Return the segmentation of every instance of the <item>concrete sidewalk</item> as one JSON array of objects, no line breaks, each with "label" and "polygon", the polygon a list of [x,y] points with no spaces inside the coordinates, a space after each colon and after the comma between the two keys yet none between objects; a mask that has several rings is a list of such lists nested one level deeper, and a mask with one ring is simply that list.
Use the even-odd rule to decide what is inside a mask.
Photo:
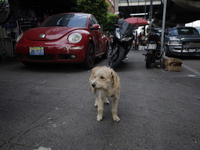
[{"label": "concrete sidewalk", "polygon": [[[0,65],[0,150],[31,150],[45,148],[48,150],[200,150],[200,92],[200,76],[190,77],[193,72],[183,67],[181,72],[168,72],[161,68],[155,67],[151,69],[146,69],[143,53],[142,51],[131,51],[128,56],[129,60],[116,69],[121,81],[121,95],[119,103],[118,112],[120,119],[119,123],[113,121],[111,112],[112,104],[112,100],[110,99],[111,105],[104,105],[104,116],[102,122],[97,122],[96,117],[97,113],[97,109],[94,105],[94,96],[89,90],[89,78],[92,70],[83,70],[77,65],[55,65],[39,66],[32,68],[28,68],[24,66],[19,61],[14,61]],[[97,59],[96,66],[101,66],[106,64],[106,60]]]}]

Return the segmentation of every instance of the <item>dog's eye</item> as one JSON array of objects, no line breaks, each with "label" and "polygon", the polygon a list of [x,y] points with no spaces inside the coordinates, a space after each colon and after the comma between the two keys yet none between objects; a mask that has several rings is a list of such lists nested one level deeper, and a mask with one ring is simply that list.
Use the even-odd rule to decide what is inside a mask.
[{"label": "dog's eye", "polygon": [[102,76],[100,78],[102,79],[106,78]]}]

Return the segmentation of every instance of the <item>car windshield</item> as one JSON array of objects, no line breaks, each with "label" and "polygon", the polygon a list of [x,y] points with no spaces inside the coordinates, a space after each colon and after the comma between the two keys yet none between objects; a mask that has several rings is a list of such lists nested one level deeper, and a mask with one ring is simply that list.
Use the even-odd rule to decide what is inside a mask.
[{"label": "car windshield", "polygon": [[196,29],[192,28],[174,28],[176,29],[169,30],[168,36],[169,35],[170,36],[185,35],[198,35],[199,33]]},{"label": "car windshield", "polygon": [[54,27],[54,26],[75,27],[86,28],[87,26],[87,19],[88,15],[84,14],[62,14],[53,16],[50,17],[41,24],[40,27]]},{"label": "car windshield", "polygon": [[197,29],[200,34],[200,28],[197,28]]},{"label": "car windshield", "polygon": [[198,35],[199,33],[196,29],[192,28],[179,28],[177,29],[178,35]]}]

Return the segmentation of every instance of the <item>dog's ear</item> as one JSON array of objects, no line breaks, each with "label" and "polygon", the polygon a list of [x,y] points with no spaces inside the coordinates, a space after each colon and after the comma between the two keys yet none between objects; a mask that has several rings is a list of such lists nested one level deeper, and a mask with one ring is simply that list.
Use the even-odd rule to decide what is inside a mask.
[{"label": "dog's ear", "polygon": [[112,71],[111,74],[113,82],[113,86],[116,82],[117,84],[118,77],[117,79],[116,73]]},{"label": "dog's ear", "polygon": [[95,73],[100,67],[99,66],[92,69],[91,77],[88,79],[90,80],[94,79],[94,75]]}]

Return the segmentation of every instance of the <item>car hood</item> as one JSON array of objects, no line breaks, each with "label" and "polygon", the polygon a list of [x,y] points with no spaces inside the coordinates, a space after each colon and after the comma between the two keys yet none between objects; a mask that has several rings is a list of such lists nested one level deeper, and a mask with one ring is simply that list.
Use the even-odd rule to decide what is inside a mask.
[{"label": "car hood", "polygon": [[177,40],[177,39],[182,41],[183,42],[199,42],[200,40],[200,35],[180,35],[176,36],[170,37],[170,40]]},{"label": "car hood", "polygon": [[[26,38],[26,39],[34,41],[42,41],[53,40],[57,40],[61,38],[67,34],[68,33],[74,30],[75,30],[75,28],[67,27],[37,27],[39,28],[35,28],[27,30],[24,34]],[[43,34],[43,38],[42,36]]]}]

